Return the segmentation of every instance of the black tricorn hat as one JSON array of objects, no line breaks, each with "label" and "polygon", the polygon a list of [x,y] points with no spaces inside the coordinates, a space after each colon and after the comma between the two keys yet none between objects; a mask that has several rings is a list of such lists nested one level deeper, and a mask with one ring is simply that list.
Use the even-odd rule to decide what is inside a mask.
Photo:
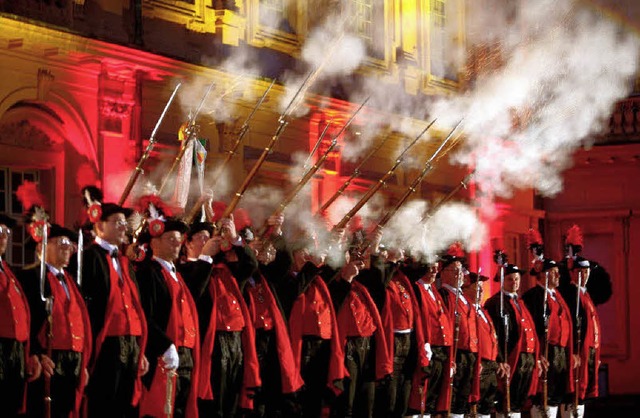
[{"label": "black tricorn hat", "polygon": [[449,247],[446,254],[445,254],[440,257],[440,268],[441,270],[445,268],[449,265],[459,260],[463,265],[465,263],[466,259],[464,255],[464,251],[462,248],[461,244],[456,242]]},{"label": "black tricorn hat", "polygon": [[[513,264],[505,264],[504,267],[504,275],[505,277],[511,274],[517,273],[524,274],[526,273],[526,270],[520,269],[517,265]],[[500,282],[500,270],[498,270],[498,271],[494,277],[494,282]]]},{"label": "black tricorn hat", "polygon": [[572,270],[576,269],[585,268],[591,268],[591,264],[592,264],[589,260],[583,257],[579,256],[578,256],[573,260]]},{"label": "black tricorn hat", "polygon": [[468,275],[469,279],[469,284],[472,284],[478,282],[478,281],[483,282],[489,280],[489,277],[484,275],[478,275],[478,274],[474,272],[470,272]]},{"label": "black tricorn hat", "polygon": [[17,223],[17,221],[11,217],[5,214],[0,214],[0,224],[6,225],[7,227],[11,229],[15,227]]},{"label": "black tricorn hat", "polygon": [[[539,274],[550,270],[555,267],[559,267],[558,263],[554,260],[549,258],[545,258],[539,262],[538,262],[537,266],[535,265],[531,269],[529,273],[530,275],[535,276]],[[537,270],[536,267],[540,268],[540,271]]]},{"label": "black tricorn hat", "polygon": [[186,233],[188,240],[191,240],[193,236],[199,232],[204,231],[208,231],[210,235],[213,234],[213,224],[209,222],[201,222],[197,221],[193,222],[189,225],[188,231]]},{"label": "black tricorn hat", "polygon": [[47,238],[49,239],[59,237],[68,237],[71,241],[76,242],[78,241],[78,234],[68,228],[62,226],[58,224],[52,223],[49,228],[48,234]]},{"label": "black tricorn hat", "polygon": [[125,217],[129,217],[133,213],[133,209],[123,207],[114,203],[103,203],[101,206],[102,214],[101,212],[100,220],[105,221],[112,215],[118,213],[122,213]]}]

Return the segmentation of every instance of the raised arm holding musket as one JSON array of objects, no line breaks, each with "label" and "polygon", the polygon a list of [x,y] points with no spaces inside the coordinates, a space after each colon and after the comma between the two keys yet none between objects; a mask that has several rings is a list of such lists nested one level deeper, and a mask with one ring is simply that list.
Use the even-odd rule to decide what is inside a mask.
[{"label": "raised arm holding musket", "polygon": [[[250,409],[253,395],[260,384],[255,348],[254,331],[250,321],[250,315],[232,270],[240,271],[231,267],[228,254],[232,254],[237,263],[248,264],[242,259],[250,256],[238,236],[232,219],[219,219],[221,235],[213,235],[213,226],[211,222],[216,220],[215,216],[210,219],[192,223],[187,232],[184,247],[186,251],[186,259],[178,265],[178,269],[182,274],[193,296],[199,315],[200,343],[202,352],[198,387],[199,411],[202,416],[234,416],[241,408]],[[230,247],[223,251],[222,246],[223,241],[229,243]]]},{"label": "raised arm holding musket", "polygon": [[30,317],[29,304],[21,285],[4,258],[8,243],[16,223],[14,219],[4,214],[0,214],[0,318],[0,351],[4,354],[0,359],[0,369],[4,372],[0,373],[0,403],[3,407],[3,412],[9,418],[16,418],[18,413],[26,411],[26,394],[27,382],[38,379],[42,370],[38,356],[30,352],[29,340],[30,326]]},{"label": "raised arm holding musket", "polygon": [[422,394],[419,388],[424,386],[424,381],[429,363],[420,309],[411,282],[400,269],[404,256],[404,250],[393,248],[389,249],[385,258],[379,250],[379,242],[383,232],[377,227],[373,234],[368,251],[360,255],[366,261],[367,267],[358,278],[358,281],[365,285],[379,311],[387,341],[389,356],[393,361],[393,373],[389,381],[382,382],[376,390],[375,401],[375,416],[401,417],[406,415],[410,408],[419,412],[422,408]]},{"label": "raised arm holding musket", "polygon": [[365,265],[361,260],[351,259],[346,255],[346,263],[340,268],[338,277],[327,285],[337,314],[338,328],[345,353],[345,366],[350,376],[345,382],[345,391],[338,397],[334,410],[335,416],[374,417],[375,383],[390,377],[393,371],[393,359],[389,354],[388,345],[380,314],[367,289],[357,279]]},{"label": "raised arm holding musket", "polygon": [[291,267],[284,278],[273,283],[276,296],[281,303],[288,324],[295,365],[300,372],[305,384],[300,400],[303,416],[318,417],[329,413],[337,395],[343,391],[343,380],[347,375],[344,364],[344,353],[340,338],[334,306],[325,280],[334,275],[335,271],[324,264],[325,255],[323,251],[317,249],[314,238],[305,231],[300,231],[287,245],[291,255]]}]

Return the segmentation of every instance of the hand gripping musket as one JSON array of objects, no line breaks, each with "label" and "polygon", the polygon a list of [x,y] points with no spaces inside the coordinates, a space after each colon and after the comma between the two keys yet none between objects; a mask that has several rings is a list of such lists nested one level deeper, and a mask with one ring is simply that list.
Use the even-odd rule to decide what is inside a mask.
[{"label": "hand gripping musket", "polygon": [[394,173],[397,168],[403,161],[405,156],[411,147],[416,144],[419,139],[424,135],[431,126],[435,123],[436,119],[432,120],[428,126],[422,130],[418,136],[402,151],[391,168],[378,182],[373,184],[369,189],[350,211],[333,227],[333,230],[342,229],[346,226],[349,221],[367,202],[386,182]]},{"label": "hand gripping musket", "polygon": [[156,134],[175,96],[182,83],[178,83],[175,88],[157,122],[152,132],[147,146],[137,165],[132,173],[126,186],[118,202],[118,205],[122,206],[126,200],[138,178],[143,171],[142,167],[148,158],[156,142]]},{"label": "hand gripping musket", "polygon": [[[503,321],[504,333],[504,342],[503,349],[504,361],[508,364],[508,350],[509,328],[509,316],[507,312],[505,312],[504,305],[504,266],[506,262],[506,255],[501,250],[497,250],[494,258],[500,269],[500,315]],[[504,413],[507,418],[510,418],[511,401],[510,403],[510,372],[505,374],[505,380]]]},{"label": "hand gripping musket", "polygon": [[161,195],[169,179],[182,159],[185,153],[187,148],[194,139],[195,141],[198,131],[195,122],[207,98],[215,83],[211,83],[207,89],[195,111],[190,116],[185,130],[187,134],[187,138],[181,143],[180,149],[172,165],[169,170],[165,175],[158,190],[158,195]]},{"label": "hand gripping musket", "polygon": [[[576,305],[575,322],[577,335],[576,348],[576,357],[582,361],[580,357],[581,353],[581,318],[579,314],[581,301],[582,273],[579,269],[578,274],[577,301]],[[578,418],[579,416],[578,408],[579,404],[580,388],[580,365],[574,373],[575,395],[573,401],[573,417]],[[584,359],[584,361],[588,361],[588,359]]]},{"label": "hand gripping musket", "polygon": [[[460,121],[456,125],[434,153],[425,163],[421,172],[414,180],[392,209],[388,211],[378,223],[376,228],[383,229],[386,225],[404,204],[412,194],[416,191],[420,184],[426,176],[433,168],[433,163],[436,158],[439,158],[441,151],[450,140],[462,121]],[[371,244],[371,240],[367,237],[358,250],[358,254],[356,256],[364,254]]]},{"label": "hand gripping musket", "polygon": [[320,67],[309,73],[289,103],[286,109],[280,116],[278,120],[278,126],[269,143],[245,178],[243,182],[235,193],[231,201],[220,218],[227,218],[235,209],[240,201],[244,193],[271,151],[273,147],[284,131],[289,122],[289,117],[297,105],[300,96],[306,92],[310,86],[309,81],[316,78],[314,76],[320,68]]},{"label": "hand gripping musket", "polygon": [[470,181],[475,174],[475,170],[468,174],[445,196],[434,205],[429,208],[425,213],[422,218],[421,223],[426,221],[433,216],[433,215],[440,207],[446,203],[454,196],[463,188],[466,189]]},{"label": "hand gripping musket", "polygon": [[[48,239],[49,226],[45,217],[42,234],[40,261],[40,296],[41,300],[45,305],[45,309],[47,316],[47,321],[46,344],[47,355],[51,360],[52,356],[53,320],[52,316],[53,304],[53,295],[45,296],[45,287],[47,272],[46,255]],[[45,418],[51,418],[51,405],[52,401],[51,394],[51,377],[46,375],[46,372],[44,375],[44,414]]]},{"label": "hand gripping musket", "polygon": [[322,206],[318,211],[318,214],[323,214],[328,208],[338,197],[344,193],[344,192],[355,178],[359,176],[361,173],[360,171],[364,165],[376,152],[380,150],[383,145],[390,137],[389,135],[384,137],[384,138],[375,148],[371,150],[359,164],[349,178],[343,184]]},{"label": "hand gripping musket", "polygon": [[[459,278],[457,278],[456,293],[454,313],[454,338],[453,343],[452,358],[455,365],[457,358],[457,354],[459,338],[460,326],[460,314],[458,304],[460,298],[461,288],[460,290],[461,284]],[[451,416],[451,411],[453,396],[450,396],[449,403],[448,403],[446,416],[449,417]],[[454,377],[453,379],[453,375],[450,380],[450,393],[453,393]]]},{"label": "hand gripping musket", "polygon": [[[251,121],[258,110],[266,98],[276,81],[274,78],[269,87],[265,91],[243,123],[237,138],[231,149],[227,151],[224,159],[218,166],[213,176],[214,182],[218,180],[224,171],[229,162],[235,155],[239,146],[247,133],[248,133]],[[191,219],[196,215],[194,214]],[[199,209],[199,206],[196,211]]]},{"label": "hand gripping musket", "polygon": [[80,228],[78,237],[77,258],[77,272],[76,277],[78,286],[81,290],[82,286],[82,279],[83,257],[83,253],[84,249],[83,247],[84,243],[84,238],[82,228]]}]

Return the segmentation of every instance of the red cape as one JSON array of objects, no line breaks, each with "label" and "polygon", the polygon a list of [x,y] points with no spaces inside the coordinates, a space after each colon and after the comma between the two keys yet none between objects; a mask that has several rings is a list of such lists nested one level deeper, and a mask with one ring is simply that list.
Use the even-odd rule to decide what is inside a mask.
[{"label": "red cape", "polygon": [[[424,348],[426,342],[424,334],[424,328],[422,322],[422,316],[413,287],[406,276],[401,271],[396,271],[393,278],[401,282],[402,285],[410,295],[413,310],[414,330],[417,347],[417,359],[413,375],[412,388],[409,400],[409,407],[416,410],[423,410],[424,403],[426,399],[426,375],[423,369],[430,365]],[[389,355],[393,362],[394,354],[394,340],[393,319],[390,304],[390,290],[387,288],[382,316],[383,323],[386,333]]]},{"label": "red cape", "polygon": [[[376,329],[374,333],[376,353],[375,352],[376,375],[376,379],[380,380],[393,373],[393,357],[389,356],[388,344],[380,315],[376,306],[365,286],[355,281],[351,283],[352,291],[357,291],[372,317]],[[338,321],[338,329],[340,332],[340,340],[343,348],[346,346],[347,335],[343,332],[347,327],[348,313],[343,313],[347,307],[341,310],[337,317]]]},{"label": "red cape", "polygon": [[[447,371],[443,371],[442,381],[440,391],[436,403],[436,411],[446,411],[449,407],[451,400],[451,373]],[[420,313],[423,326],[426,341],[430,341],[430,337],[428,332],[429,328],[429,318],[427,310],[426,312],[427,307],[423,308],[421,306]],[[431,298],[426,289],[422,286],[418,284],[418,288],[421,293],[421,300],[428,300],[425,298]],[[432,286],[432,291],[436,299],[440,301],[440,303],[444,310],[444,305],[440,293]],[[449,369],[454,365],[451,359],[453,355],[453,347],[448,345]],[[425,403],[426,401],[426,391],[425,389],[423,396]],[[426,387],[429,381],[425,378],[425,385]]]},{"label": "red cape", "polygon": [[235,279],[226,265],[218,263],[213,270],[211,279],[208,288],[213,304],[209,325],[202,346],[202,361],[200,365],[200,372],[198,390],[198,398],[210,400],[214,398],[211,383],[211,366],[215,340],[217,303],[217,290],[215,284],[217,280],[223,281],[226,288],[232,292],[239,303],[245,324],[241,337],[243,354],[243,382],[239,404],[240,408],[253,409],[252,391],[261,386],[258,360],[255,345],[255,333],[249,312]]},{"label": "red cape", "polygon": [[[276,344],[280,365],[282,391],[284,394],[297,392],[303,386],[304,382],[296,365],[288,332],[287,327],[281,313],[274,296],[267,282],[262,275],[256,280],[261,283],[265,293],[265,298],[268,304],[273,320],[273,327],[275,332]],[[255,318],[255,306],[252,294],[248,291],[249,298],[249,310],[252,318]]]},{"label": "red cape", "polygon": [[[331,315],[332,327],[330,348],[331,352],[328,368],[327,386],[336,394],[342,392],[341,385],[343,379],[349,375],[344,365],[344,351],[340,341],[337,321],[331,298],[326,284],[320,276],[316,276],[312,281],[309,288],[313,286],[317,288],[326,302],[331,308]],[[298,296],[292,307],[289,322],[289,329],[295,363],[299,371],[302,353],[302,320],[306,303],[306,292]]]}]

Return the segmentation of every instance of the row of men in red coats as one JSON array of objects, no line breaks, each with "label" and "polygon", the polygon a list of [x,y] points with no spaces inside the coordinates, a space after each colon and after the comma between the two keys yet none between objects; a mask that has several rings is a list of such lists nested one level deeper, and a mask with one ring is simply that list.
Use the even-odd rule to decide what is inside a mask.
[{"label": "row of men in red coats", "polygon": [[[506,411],[514,418],[533,401],[532,414],[571,414],[576,382],[580,402],[597,394],[597,370],[599,363],[599,325],[595,309],[584,289],[589,273],[589,260],[577,259],[572,263],[573,294],[561,295],[556,291],[559,265],[545,258],[532,271],[541,283],[518,298],[520,276],[526,272],[511,264],[504,265],[504,288],[481,306],[483,277],[465,272],[463,255],[452,251],[433,264],[404,259],[401,251],[379,251],[380,231],[374,235],[369,256],[352,259],[346,251],[339,263],[326,263],[309,238],[287,243],[282,235],[282,217],[272,217],[269,244],[239,234],[232,219],[219,220],[220,234],[214,234],[211,222],[196,222],[188,226],[157,207],[148,211],[146,225],[136,244],[148,247],[143,256],[123,250],[130,210],[111,203],[100,203],[89,208],[95,240],[83,250],[81,270],[73,263],[74,232],[57,225],[49,226],[46,253],[46,281],[40,290],[40,271],[34,267],[20,272],[17,279],[3,260],[0,275],[0,349],[3,353],[0,393],[12,416],[23,412],[36,417],[50,406],[52,416],[127,417],[270,416],[363,416],[450,415],[457,418],[472,412],[480,416]],[[0,254],[4,254],[14,219],[1,215]],[[541,400],[541,378],[547,376],[547,402]],[[438,276],[442,286],[434,288]]]}]

